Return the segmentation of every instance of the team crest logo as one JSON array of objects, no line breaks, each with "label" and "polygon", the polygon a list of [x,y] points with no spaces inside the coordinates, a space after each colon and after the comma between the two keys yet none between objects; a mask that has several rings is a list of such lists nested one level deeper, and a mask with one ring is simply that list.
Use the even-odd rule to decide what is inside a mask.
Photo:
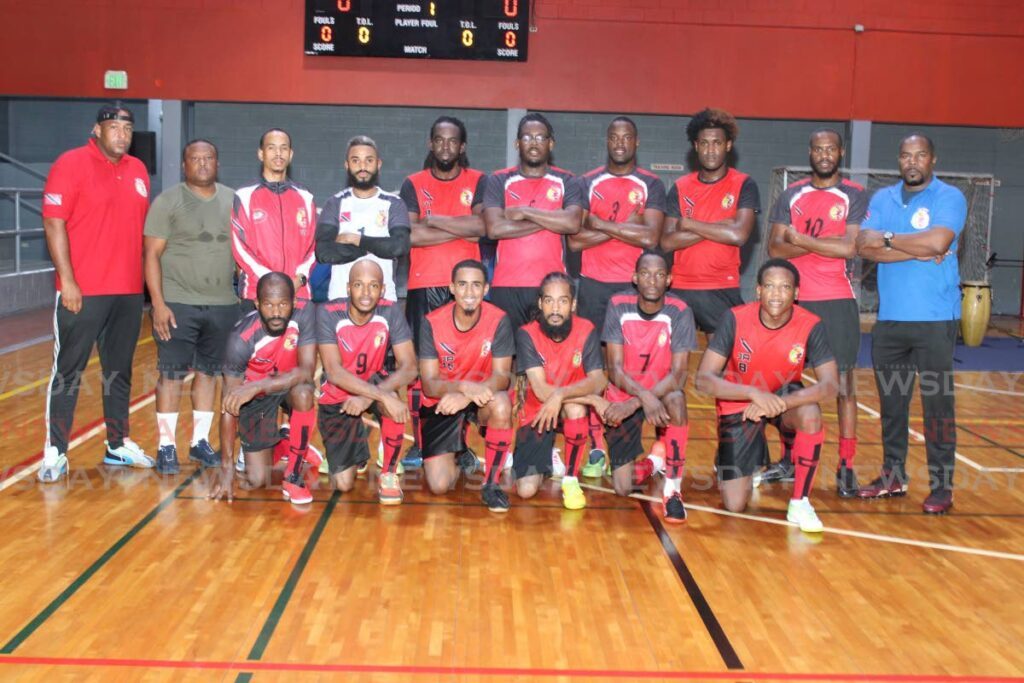
[{"label": "team crest logo", "polygon": [[489,340],[485,340],[481,347],[481,354],[480,352],[481,358],[485,356],[490,352],[491,348],[491,343]]},{"label": "team crest logo", "polygon": [[829,217],[834,221],[839,221],[844,219],[846,214],[845,207],[841,204],[833,205],[829,211]]},{"label": "team crest logo", "polygon": [[383,332],[379,332],[374,339],[374,348],[378,348],[382,346],[385,341],[385,335]]},{"label": "team crest logo", "polygon": [[721,203],[721,207],[726,209],[730,208],[734,205],[735,201],[735,196],[730,193],[723,196]]},{"label": "team crest logo", "polygon": [[135,188],[139,195],[144,198],[148,197],[148,192],[145,183],[142,178],[135,178],[134,184]]},{"label": "team crest logo", "polygon": [[468,189],[463,189],[460,195],[460,200],[461,204],[467,207],[471,206],[473,196],[473,192],[467,188]]},{"label": "team crest logo", "polygon": [[790,351],[788,356],[789,360],[792,364],[797,364],[803,359],[805,351],[803,344],[794,344]]},{"label": "team crest logo", "polygon": [[283,343],[285,349],[290,350],[297,348],[297,336],[293,335],[287,335],[284,340]]},{"label": "team crest logo", "polygon": [[377,226],[382,228],[386,226],[387,222],[387,212],[383,209],[378,211],[376,221]]},{"label": "team crest logo", "polygon": [[629,192],[628,196],[628,200],[631,204],[636,205],[640,203],[641,199],[641,194],[638,190],[634,189]]},{"label": "team crest logo", "polygon": [[304,208],[300,208],[297,212],[296,217],[296,221],[300,228],[304,230],[308,227],[308,217],[306,212]]},{"label": "team crest logo", "polygon": [[252,217],[254,221],[261,221],[266,218],[266,214],[262,209],[258,209],[253,212]]},{"label": "team crest logo", "polygon": [[668,340],[668,336],[667,332],[662,331],[659,335],[657,340],[658,346],[664,346]]},{"label": "team crest logo", "polygon": [[573,367],[580,367],[582,363],[582,354],[580,350],[576,350],[572,358],[572,363]]},{"label": "team crest logo", "polygon": [[556,202],[560,200],[562,196],[561,189],[556,187],[550,187],[547,191],[546,196],[548,200],[552,202]]},{"label": "team crest logo", "polygon": [[929,227],[930,223],[930,217],[928,209],[924,207],[920,207],[914,214],[911,219],[911,226],[918,230],[923,230]]}]

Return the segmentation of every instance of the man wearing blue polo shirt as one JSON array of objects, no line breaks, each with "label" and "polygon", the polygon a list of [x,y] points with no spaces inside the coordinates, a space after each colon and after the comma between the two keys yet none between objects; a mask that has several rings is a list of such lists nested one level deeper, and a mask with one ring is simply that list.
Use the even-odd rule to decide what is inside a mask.
[{"label": "man wearing blue polo shirt", "polygon": [[933,141],[921,134],[912,134],[901,141],[898,158],[902,182],[876,192],[856,242],[860,256],[878,262],[879,313],[872,335],[873,366],[880,400],[884,458],[881,476],[858,491],[859,498],[877,498],[906,495],[909,480],[905,468],[908,443],[909,408],[916,374],[920,375],[928,467],[931,492],[922,505],[925,513],[940,514],[951,509],[956,440],[953,384],[953,354],[960,314],[959,270],[956,252],[966,216],[966,200],[960,191],[933,176],[936,159]]}]

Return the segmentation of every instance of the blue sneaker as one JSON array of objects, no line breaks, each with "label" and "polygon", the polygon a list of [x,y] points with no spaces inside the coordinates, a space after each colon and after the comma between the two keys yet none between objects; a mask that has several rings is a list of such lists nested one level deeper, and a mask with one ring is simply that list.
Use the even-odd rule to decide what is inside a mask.
[{"label": "blue sneaker", "polygon": [[176,474],[180,472],[180,467],[177,455],[176,446],[172,445],[159,446],[155,468],[158,473],[163,474]]},{"label": "blue sneaker", "polygon": [[118,466],[124,466],[140,468],[153,468],[155,465],[154,459],[145,454],[139,446],[129,439],[125,438],[121,446],[115,449],[111,449],[108,442],[105,442],[106,446],[106,450],[103,463],[107,465]]},{"label": "blue sneaker", "polygon": [[423,464],[423,460],[422,453],[419,447],[414,446],[407,451],[406,455],[402,458],[401,463],[405,470],[416,469],[422,468]]},{"label": "blue sneaker", "polygon": [[207,468],[219,467],[221,464],[221,460],[219,452],[213,450],[207,439],[202,439],[190,447],[189,455],[189,459],[198,463]]},{"label": "blue sneaker", "polygon": [[42,462],[37,474],[38,480],[43,483],[54,483],[67,475],[68,471],[68,460],[65,454],[58,453],[57,448],[53,446],[49,446],[44,449],[44,454]]}]

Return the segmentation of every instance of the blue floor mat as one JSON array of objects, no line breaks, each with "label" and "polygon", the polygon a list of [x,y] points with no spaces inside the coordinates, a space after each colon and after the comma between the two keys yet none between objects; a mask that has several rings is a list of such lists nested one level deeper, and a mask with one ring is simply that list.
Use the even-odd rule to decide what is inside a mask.
[{"label": "blue floor mat", "polygon": [[[959,341],[954,352],[954,369],[965,371],[997,371],[1024,372],[1024,343],[1014,338],[1000,337],[985,337],[982,345],[975,347],[966,347]],[[857,368],[871,368],[871,333],[862,333],[857,364]]]}]

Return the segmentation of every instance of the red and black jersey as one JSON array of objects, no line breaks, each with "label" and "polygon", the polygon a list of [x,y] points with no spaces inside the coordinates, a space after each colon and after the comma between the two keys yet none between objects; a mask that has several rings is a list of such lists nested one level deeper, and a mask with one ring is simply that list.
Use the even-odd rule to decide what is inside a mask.
[{"label": "red and black jersey", "polygon": [[[867,194],[861,185],[845,179],[835,186],[827,188],[814,188],[807,178],[791,185],[778,197],[769,217],[770,222],[794,226],[797,231],[815,238],[844,237],[848,224],[859,224],[864,220],[867,209]],[[797,267],[800,274],[800,301],[817,301],[854,298],[854,292],[846,270],[846,260],[811,253],[788,259]]]},{"label": "red and black jersey", "polygon": [[316,316],[314,304],[303,300],[297,300],[285,332],[278,336],[270,335],[264,327],[258,311],[252,311],[236,324],[229,336],[223,368],[225,376],[244,377],[245,382],[254,382],[294,370],[298,364],[298,347],[316,343]]},{"label": "red and black jersey", "polygon": [[[663,307],[657,313],[647,314],[639,309],[637,292],[626,291],[612,296],[607,312],[601,340],[608,344],[617,344],[623,346],[623,370],[633,380],[648,390],[653,387],[670,372],[673,354],[696,349],[696,329],[692,311],[683,300],[666,292]],[[609,401],[618,402],[629,400],[632,396],[610,382],[605,395]]]},{"label": "red and black jersey", "polygon": [[[697,171],[679,178],[668,191],[666,215],[677,218],[685,216],[701,222],[714,223],[734,218],[739,209],[747,208],[760,211],[760,202],[757,184],[747,175],[731,168],[722,178],[712,183],[701,182]],[[740,247],[728,245],[704,239],[689,247],[675,252],[672,274],[672,287],[678,289],[727,289],[740,287]]]},{"label": "red and black jersey", "polygon": [[[485,174],[475,169],[463,168],[457,177],[447,180],[437,179],[428,168],[406,178],[399,193],[410,213],[418,214],[421,221],[432,215],[454,217],[471,215],[473,207],[482,203],[486,178]],[[409,289],[447,286],[451,281],[451,271],[455,264],[466,259],[480,260],[479,244],[463,239],[456,239],[442,244],[411,248],[408,284]]]},{"label": "red and black jersey", "polygon": [[[312,193],[292,181],[270,182],[262,178],[257,183],[237,190],[231,216],[233,254],[239,269],[239,286],[241,299],[256,300],[256,289],[259,278],[271,271],[281,272],[291,277],[304,276],[308,279],[315,263],[315,227],[317,216]],[[297,289],[296,295],[303,299],[310,299],[310,290],[307,283]]]},{"label": "red and black jersey", "polygon": [[[336,345],[340,352],[342,368],[366,382],[383,371],[385,359],[389,348],[412,339],[412,334],[403,314],[395,303],[381,299],[372,317],[362,325],[356,324],[349,316],[349,303],[347,299],[326,302],[318,306],[316,316],[317,327],[316,340],[318,344]],[[351,395],[341,388],[328,382],[325,374],[322,380],[319,404],[338,404],[348,399]]]},{"label": "red and black jersey", "polygon": [[[533,321],[516,331],[516,355],[518,368],[521,372],[537,367],[543,367],[546,381],[550,386],[561,387],[576,384],[584,380],[589,372],[604,368],[599,335],[591,322],[573,314],[570,333],[564,340],[555,341],[544,333],[538,321]],[[527,381],[525,403],[519,417],[520,425],[530,424],[542,404]]]},{"label": "red and black jersey", "polygon": [[[433,311],[426,316],[421,326],[418,351],[420,359],[437,359],[439,363],[439,377],[446,381],[456,381],[485,382],[493,375],[493,358],[505,358],[515,356],[515,346],[512,328],[507,316],[502,310],[487,302],[482,302],[480,318],[471,329],[464,331],[457,329],[454,319],[455,301]],[[424,395],[422,406],[428,407],[436,404],[439,400]]]},{"label": "red and black jersey", "polygon": [[[65,220],[71,265],[75,280],[84,296],[138,294],[143,292],[143,263],[142,254],[144,221],[149,207],[150,180],[144,165],[139,159],[126,154],[116,163],[109,161],[99,148],[95,140],[90,140],[86,145],[65,152],[53,164],[46,180],[42,204],[42,217]],[[56,290],[62,290],[59,273],[56,277]]]},{"label": "red and black jersey", "polygon": [[[664,185],[658,176],[638,167],[631,173],[623,175],[614,175],[604,165],[581,177],[583,208],[598,218],[612,223],[642,222],[644,210],[649,209],[666,212],[666,194]],[[613,238],[603,243],[584,250],[581,256],[581,274],[593,280],[612,283],[627,283],[631,281],[636,261],[643,249]]]},{"label": "red and black jersey", "polygon": [[[569,206],[582,206],[582,193],[571,172],[552,166],[540,177],[527,177],[521,174],[519,166],[498,171],[488,178],[484,196],[484,208],[530,207],[547,210],[559,210]],[[549,272],[565,272],[565,253],[563,236],[546,229],[526,236],[498,240],[495,271],[492,285],[502,287],[536,287]]]},{"label": "red and black jersey", "polygon": [[[770,329],[761,322],[759,301],[729,309],[723,317],[708,348],[728,359],[723,374],[725,380],[738,384],[756,387],[767,392],[774,392],[790,383],[800,382],[804,366],[816,367],[834,359],[820,317],[799,306],[794,306],[792,318],[782,328]],[[724,400],[716,400],[718,415],[736,414],[743,411],[750,403]]]}]

